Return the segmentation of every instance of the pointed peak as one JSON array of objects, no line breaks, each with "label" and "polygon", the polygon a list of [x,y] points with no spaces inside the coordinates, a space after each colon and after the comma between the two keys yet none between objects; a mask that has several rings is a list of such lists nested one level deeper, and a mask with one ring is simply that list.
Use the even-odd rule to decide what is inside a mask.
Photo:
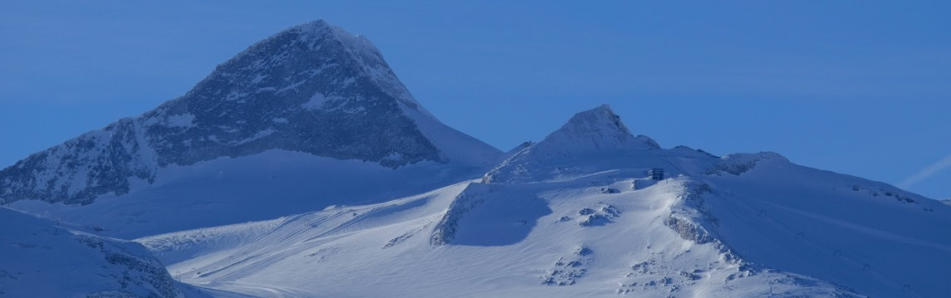
[{"label": "pointed peak", "polygon": [[610,106],[604,104],[592,109],[577,113],[565,124],[558,130],[546,137],[540,144],[546,143],[550,146],[560,147],[574,151],[581,150],[604,150],[627,149],[652,149],[660,147],[654,141],[645,136],[633,136]]},{"label": "pointed peak", "polygon": [[612,108],[611,108],[609,104],[601,104],[599,106],[589,110],[583,112],[600,111],[601,111],[609,113],[614,114],[614,112]]},{"label": "pointed peak", "polygon": [[577,113],[562,127],[562,130],[568,128],[573,130],[582,129],[575,132],[606,134],[615,135],[631,135],[626,126],[621,122],[620,117],[612,110],[610,106],[605,103],[595,108]]},{"label": "pointed peak", "polygon": [[617,166],[614,161],[630,161],[631,156],[652,156],[660,147],[649,137],[632,135],[620,118],[608,105],[601,105],[595,108],[577,113],[565,124],[538,143],[521,146],[508,153],[509,157],[483,177],[484,183],[512,183],[528,181],[544,181],[563,175],[581,174]]},{"label": "pointed peak", "polygon": [[[386,62],[377,48],[365,37],[352,34],[321,19],[290,27],[254,44],[219,66],[206,80],[217,90],[225,83],[231,90],[225,94],[215,94],[215,98],[226,101],[247,102],[261,94],[294,95],[314,99],[339,98],[349,90],[367,88],[381,91],[407,108],[427,113],[415,100]],[[325,107],[322,100],[313,100],[313,104],[305,104],[306,108]]]},{"label": "pointed peak", "polygon": [[285,30],[278,34],[289,32],[301,33],[303,37],[313,39],[322,39],[326,38],[341,41],[345,46],[371,50],[377,52],[376,48],[368,39],[361,35],[351,33],[340,27],[331,24],[322,19],[321,19],[297,25]]},{"label": "pointed peak", "polygon": [[312,21],[300,24],[293,27],[294,28],[306,29],[310,30],[324,28],[330,28],[334,26],[330,24],[323,19],[318,19]]}]

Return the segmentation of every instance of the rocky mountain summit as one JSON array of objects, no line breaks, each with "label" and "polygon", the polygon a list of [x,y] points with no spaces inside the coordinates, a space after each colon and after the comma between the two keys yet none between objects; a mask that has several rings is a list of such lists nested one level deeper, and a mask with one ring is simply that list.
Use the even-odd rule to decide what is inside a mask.
[{"label": "rocky mountain summit", "polygon": [[125,195],[135,183],[153,184],[160,169],[169,166],[185,166],[219,158],[249,156],[269,150],[285,150],[344,160],[363,160],[389,168],[398,168],[421,162],[452,163],[474,167],[489,166],[501,154],[496,149],[443,125],[417,103],[389,67],[377,49],[365,38],[348,33],[323,21],[316,21],[288,29],[253,45],[220,66],[184,95],[138,117],[124,119],[31,156],[0,172],[0,202],[34,199],[71,204],[89,204],[103,194]]}]

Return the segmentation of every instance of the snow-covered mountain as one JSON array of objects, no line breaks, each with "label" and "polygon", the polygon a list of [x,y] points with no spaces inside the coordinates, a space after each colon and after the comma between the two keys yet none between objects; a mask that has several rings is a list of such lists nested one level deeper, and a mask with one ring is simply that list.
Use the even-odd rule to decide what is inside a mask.
[{"label": "snow-covered mountain", "polygon": [[138,117],[124,119],[31,156],[0,172],[0,202],[21,210],[105,229],[105,233],[118,236],[141,236],[162,232],[270,218],[334,205],[378,202],[423,191],[479,175],[500,159],[502,152],[441,123],[416,102],[385,62],[377,49],[367,40],[319,20],[285,30],[254,45],[218,67],[184,96],[170,101]]},{"label": "snow-covered mountain", "polygon": [[218,68],[186,94],[140,116],[122,120],[29,157],[0,172],[0,203],[31,215],[0,207],[0,296],[134,296],[405,297],[643,296],[648,297],[855,297],[945,297],[951,289],[951,206],[882,183],[797,165],[778,154],[768,152],[719,156],[682,146],[666,149],[647,136],[635,136],[607,105],[579,113],[541,141],[524,143],[506,154],[441,123],[414,100],[369,41],[318,21],[290,28],[250,47]]},{"label": "snow-covered mountain", "polygon": [[199,290],[181,284],[172,279],[162,264],[138,243],[101,237],[80,231],[75,231],[51,222],[5,208],[0,207],[0,277],[0,296],[5,297],[184,297],[186,293],[190,296],[204,296]]},{"label": "snow-covered mountain", "polygon": [[[645,136],[634,137],[606,105],[577,115],[542,141],[526,145],[481,178],[388,202],[359,206],[342,206],[264,221],[156,235],[136,240],[153,250],[175,278],[194,285],[255,295],[321,296],[506,297],[545,296],[748,297],[776,296],[841,297],[942,297],[951,290],[946,278],[951,272],[951,207],[879,182],[799,166],[774,153],[737,154],[720,157],[684,147],[664,149]],[[662,168],[666,179],[654,181],[647,171]]]}]

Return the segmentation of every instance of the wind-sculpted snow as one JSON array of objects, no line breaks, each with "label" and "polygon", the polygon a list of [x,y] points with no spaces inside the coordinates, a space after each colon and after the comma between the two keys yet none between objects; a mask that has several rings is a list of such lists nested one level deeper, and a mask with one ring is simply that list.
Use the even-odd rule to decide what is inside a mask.
[{"label": "wind-sculpted snow", "polygon": [[316,21],[291,28],[255,44],[221,65],[184,95],[138,117],[119,121],[99,131],[91,132],[29,157],[0,172],[0,202],[33,199],[71,204],[88,204],[104,194],[124,195],[135,185],[153,183],[160,169],[172,166],[186,166],[223,157],[232,158],[253,155],[270,150],[302,152],[336,159],[369,161],[388,168],[398,168],[422,162],[450,163],[477,168],[490,166],[501,153],[492,147],[445,126],[421,107],[397,78],[374,46],[367,40],[321,21]]},{"label": "wind-sculpted snow", "polygon": [[698,221],[739,256],[756,267],[767,267],[807,275],[851,288],[859,293],[875,296],[896,297],[939,297],[951,291],[951,285],[943,281],[951,272],[951,230],[945,228],[951,225],[951,209],[935,201],[883,184],[845,175],[798,166],[791,163],[769,163],[759,162],[757,166],[739,175],[711,175],[703,178],[713,190],[700,196],[703,200],[694,207],[708,217]]},{"label": "wind-sculpted snow", "polygon": [[171,277],[162,264],[140,245],[136,243],[106,238],[80,232],[70,231],[51,222],[0,207],[0,271],[0,296],[7,297],[184,297],[182,286]]},{"label": "wind-sculpted snow", "polygon": [[508,185],[470,184],[453,202],[444,216],[436,225],[431,237],[431,244],[436,245],[452,244],[461,245],[490,246],[509,245],[522,241],[533,228],[538,218],[550,214],[551,211],[543,199],[537,197],[532,187],[524,187]]}]

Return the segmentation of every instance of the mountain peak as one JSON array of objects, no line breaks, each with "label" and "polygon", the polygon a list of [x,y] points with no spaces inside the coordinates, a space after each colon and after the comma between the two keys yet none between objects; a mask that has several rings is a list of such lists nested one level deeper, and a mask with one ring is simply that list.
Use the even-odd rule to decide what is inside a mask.
[{"label": "mountain peak", "polygon": [[379,55],[379,52],[373,44],[368,39],[361,35],[351,33],[340,27],[331,24],[322,19],[317,20],[293,26],[278,34],[293,32],[301,33],[300,38],[324,39],[331,38],[343,42],[345,46],[353,47],[362,49],[371,50]]},{"label": "mountain peak", "polygon": [[173,165],[186,166],[223,157],[237,158],[274,150],[301,152],[334,159],[367,161],[392,169],[426,161],[442,164],[453,162],[476,168],[486,167],[497,160],[498,150],[444,125],[420,106],[390,68],[378,50],[365,38],[347,32],[322,20],[318,20],[291,27],[252,45],[222,64],[183,96],[167,102],[137,118],[122,121],[32,156],[0,172],[0,202],[37,198],[74,203],[91,203],[97,196],[108,193],[123,194],[129,192],[132,176],[151,183],[160,169]]},{"label": "mountain peak", "polygon": [[311,29],[318,29],[329,28],[334,27],[334,26],[330,24],[323,19],[318,19],[312,21],[300,24],[292,27],[292,28]]},{"label": "mountain peak", "polygon": [[[325,85],[323,89],[343,89],[349,87],[377,89],[396,100],[400,104],[415,109],[422,109],[390,68],[377,48],[365,37],[348,32],[323,20],[317,20],[291,27],[254,44],[217,68],[206,80],[220,77],[241,86],[256,91],[274,91],[278,93],[304,89],[312,85]],[[316,83],[311,80],[327,73],[337,76],[346,76],[334,81]],[[224,97],[229,100],[240,100],[241,95],[254,94],[248,91],[234,96]],[[324,96],[334,90],[319,90]],[[323,100],[320,105],[309,106],[313,108],[323,106]]]},{"label": "mountain peak", "polygon": [[631,137],[631,134],[625,125],[620,121],[620,117],[607,104],[603,104],[598,107],[575,114],[558,132],[580,136],[593,136],[615,138],[619,138]]},{"label": "mountain peak", "polygon": [[[550,134],[540,142],[528,145],[510,153],[509,157],[483,177],[483,182],[504,183],[550,179],[562,175],[569,175],[573,173],[590,172],[594,168],[602,168],[606,166],[617,166],[611,163],[618,160],[629,161],[632,156],[649,155],[661,147],[647,136],[634,136],[609,106],[605,104],[592,109],[580,112],[571,117],[562,127]],[[611,161],[606,164],[601,164],[594,161]]]},{"label": "mountain peak", "polygon": [[547,136],[539,145],[549,143],[542,146],[555,146],[565,149],[573,149],[572,151],[606,150],[641,149],[655,149],[660,147],[654,141],[645,136],[633,136],[629,130],[614,112],[609,105],[604,104],[595,108],[577,113],[565,124],[559,129]]}]

